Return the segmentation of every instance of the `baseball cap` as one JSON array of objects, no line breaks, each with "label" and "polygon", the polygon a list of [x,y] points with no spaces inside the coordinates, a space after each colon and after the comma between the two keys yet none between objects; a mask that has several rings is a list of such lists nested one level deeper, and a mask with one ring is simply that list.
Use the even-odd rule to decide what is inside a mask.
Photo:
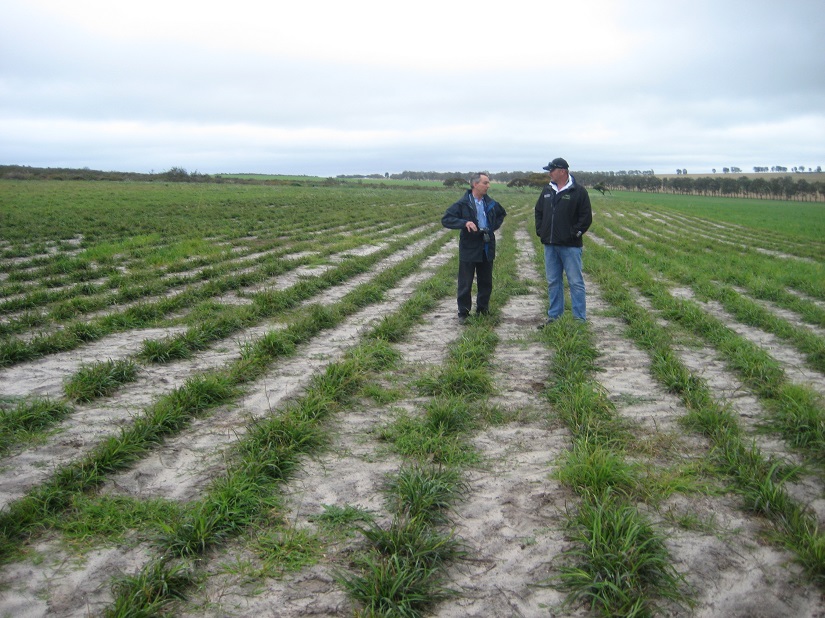
[{"label": "baseball cap", "polygon": [[561,168],[565,169],[569,169],[569,165],[565,159],[559,157],[552,160],[547,166],[543,167],[544,170],[550,171]]}]

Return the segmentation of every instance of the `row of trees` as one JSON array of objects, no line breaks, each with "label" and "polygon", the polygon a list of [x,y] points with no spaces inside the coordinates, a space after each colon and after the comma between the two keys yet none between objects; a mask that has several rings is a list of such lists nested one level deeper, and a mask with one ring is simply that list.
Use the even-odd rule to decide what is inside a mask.
[{"label": "row of trees", "polygon": [[607,189],[717,196],[742,197],[762,199],[786,199],[804,201],[825,201],[825,181],[809,181],[805,178],[786,176],[767,178],[741,176],[737,178],[732,177],[704,176],[695,177],[683,175],[667,178],[651,176],[639,177],[613,177],[603,174],[576,173],[576,178],[587,186],[595,186],[599,184]]},{"label": "row of trees", "polygon": [[[415,171],[406,170],[400,173],[391,174],[351,175],[339,175],[338,178],[387,178],[397,180],[431,180],[445,181],[456,178],[470,179],[472,172],[455,172]],[[606,178],[623,177],[627,176],[636,177],[640,176],[655,177],[655,170],[646,170],[630,169],[625,170],[602,172],[593,172],[593,174],[602,175]],[[513,180],[529,177],[537,172],[513,171],[502,171],[490,174],[496,181],[508,183]],[[783,166],[761,167],[757,166],[753,168],[754,173],[788,173],[788,168]],[[732,166],[720,168],[723,174],[740,174],[744,172],[740,167]],[[803,173],[807,171],[804,166],[790,168],[792,173]],[[688,176],[688,170],[684,168],[674,170],[677,175]],[[822,167],[818,165],[815,169],[807,168],[808,173],[822,172]],[[718,169],[714,168],[711,173],[716,174]],[[577,172],[578,177],[584,172]]]},{"label": "row of trees", "polygon": [[[724,176],[690,176],[685,168],[674,177],[659,177],[651,170],[625,170],[605,172],[574,172],[575,178],[585,186],[608,190],[621,190],[702,195],[809,201],[825,201],[825,182],[808,180],[797,175],[766,178],[741,176],[736,179],[728,174],[741,172],[740,167],[723,168]],[[441,180],[445,186],[459,186],[468,184],[471,172],[421,172],[405,171],[399,174],[390,174],[389,178],[401,180]],[[493,180],[506,183],[512,187],[542,187],[549,181],[546,172],[497,172],[490,175]],[[787,168],[773,166],[772,171],[786,172]]]},{"label": "row of trees", "polygon": [[[584,185],[600,191],[620,190],[766,199],[786,199],[804,201],[825,201],[825,182],[808,180],[802,176],[778,176],[770,178],[739,176],[688,176],[686,171],[671,177],[658,177],[651,171],[632,170],[615,172],[574,172],[576,179]],[[104,172],[86,169],[33,168],[24,166],[0,166],[0,178],[10,179],[91,180],[237,183],[242,184],[301,184],[294,180],[226,178],[193,172],[177,167],[164,172],[148,174],[120,172]],[[402,180],[440,180],[447,186],[467,186],[472,172],[416,172],[406,171],[399,174],[373,175],[378,178]],[[547,173],[514,171],[490,174],[491,178],[514,187],[543,187],[548,181]],[[326,184],[336,184],[346,178],[357,178],[357,175],[327,179]]]},{"label": "row of trees", "polygon": [[16,180],[83,180],[106,181],[151,181],[155,180],[177,182],[208,182],[214,178],[196,171],[190,172],[181,167],[175,167],[163,172],[149,174],[133,172],[99,171],[86,168],[79,169],[73,168],[43,168],[15,165],[0,165],[0,178]]},{"label": "row of trees", "polygon": [[[649,175],[618,175],[600,172],[574,172],[577,181],[588,187],[601,191],[624,190],[631,191],[672,193],[711,196],[743,197],[761,199],[774,199],[808,201],[825,201],[825,182],[819,181],[811,182],[803,178],[787,176],[768,178],[742,176],[738,178],[713,176],[693,177],[682,175],[666,178]],[[543,187],[548,181],[546,174],[533,173],[511,180],[507,184],[512,187]]]},{"label": "row of trees", "polygon": [[[753,166],[753,173],[788,173],[788,168],[783,166]],[[809,167],[801,166],[795,166],[790,169],[794,173],[822,173],[822,167],[818,166],[814,169]],[[742,173],[742,169],[738,167],[733,166],[721,168],[723,174],[734,173]],[[676,175],[687,174],[687,169],[676,169]],[[716,174],[717,169],[713,168],[711,173]]]},{"label": "row of trees", "polygon": [[[754,167],[753,169],[755,173],[774,172],[784,173],[788,171],[788,167],[778,166],[773,166],[771,167]],[[818,165],[815,169],[810,167],[807,168],[803,165],[790,168],[793,173],[822,173],[822,167]],[[737,168],[731,168],[731,171],[739,169]],[[723,168],[724,171],[727,168]]]},{"label": "row of trees", "polygon": [[[161,182],[236,184],[270,184],[274,185],[293,184],[303,184],[299,181],[295,180],[257,178],[240,178],[206,174],[195,171],[190,172],[181,167],[173,167],[166,171],[146,173],[92,170],[88,168],[77,169],[73,168],[42,168],[14,165],[0,165],[0,179],[15,180],[49,180],[66,181],[71,180],[94,181],[116,181]],[[313,178],[311,182],[317,185],[318,181]]]}]

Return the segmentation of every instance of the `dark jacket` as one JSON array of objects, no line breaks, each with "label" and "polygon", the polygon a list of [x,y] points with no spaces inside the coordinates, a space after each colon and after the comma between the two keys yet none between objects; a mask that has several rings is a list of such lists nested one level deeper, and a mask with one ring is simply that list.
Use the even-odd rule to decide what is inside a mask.
[{"label": "dark jacket", "polygon": [[582,237],[592,223],[592,212],[589,196],[585,188],[577,183],[573,177],[573,184],[568,188],[557,193],[550,184],[545,186],[535,205],[535,220],[536,232],[543,244],[583,247]]},{"label": "dark jacket", "polygon": [[496,241],[494,231],[500,228],[506,215],[504,208],[486,194],[483,199],[487,216],[489,235],[489,242],[485,242],[483,232],[470,232],[466,230],[465,225],[467,221],[473,221],[475,225],[479,227],[476,203],[468,189],[463,197],[449,207],[442,218],[442,226],[451,229],[460,229],[459,244],[459,260],[471,262],[494,261]]}]

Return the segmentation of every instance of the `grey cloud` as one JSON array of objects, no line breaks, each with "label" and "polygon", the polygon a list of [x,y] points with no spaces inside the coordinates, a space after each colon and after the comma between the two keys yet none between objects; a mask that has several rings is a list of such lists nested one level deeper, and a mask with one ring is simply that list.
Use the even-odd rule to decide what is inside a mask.
[{"label": "grey cloud", "polygon": [[[825,56],[817,52],[825,34],[819,9],[807,1],[783,7],[765,1],[721,3],[638,1],[616,26],[630,33],[638,48],[631,57],[605,57],[604,63],[553,65],[470,71],[445,59],[443,67],[424,69],[348,65],[169,42],[106,40],[66,28],[63,23],[13,2],[0,27],[0,129],[25,121],[33,128],[25,135],[8,130],[0,144],[0,162],[57,166],[63,164],[140,171],[177,165],[206,172],[259,171],[322,174],[397,171],[404,169],[539,169],[549,158],[562,155],[586,169],[638,169],[768,164],[825,164],[825,87],[818,77],[825,72]],[[285,137],[278,131],[330,134],[330,140],[308,139],[304,144]],[[136,125],[134,132],[111,133],[114,121]]]}]

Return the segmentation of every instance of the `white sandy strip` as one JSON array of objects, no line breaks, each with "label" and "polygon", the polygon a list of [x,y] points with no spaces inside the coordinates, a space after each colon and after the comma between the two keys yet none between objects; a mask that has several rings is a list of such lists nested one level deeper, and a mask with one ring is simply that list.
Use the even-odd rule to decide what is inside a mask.
[{"label": "white sandy strip", "polygon": [[804,321],[797,313],[779,306],[775,303],[768,301],[751,297],[748,291],[742,288],[735,288],[739,294],[748,298],[768,311],[783,319],[796,327],[807,329],[820,338],[825,338],[825,329]]},{"label": "white sandy strip", "polygon": [[[548,404],[543,395],[553,353],[535,338],[536,327],[545,320],[546,302],[542,285],[538,284],[539,293],[513,297],[502,310],[501,322],[496,330],[500,340],[493,359],[498,394],[489,403],[523,414],[523,420],[486,428],[473,438],[473,445],[481,454],[485,463],[466,472],[469,488],[467,498],[458,504],[455,513],[456,533],[469,549],[469,557],[450,566],[451,585],[459,595],[434,607],[433,615],[442,618],[544,615],[561,604],[564,597],[559,591],[541,583],[551,575],[551,562],[566,545],[561,527],[565,506],[576,497],[550,476],[558,458],[570,445],[570,431],[547,420]],[[520,280],[538,282],[545,278],[536,271],[533,259],[534,251],[527,233],[521,230],[516,233],[518,245],[518,271]],[[564,615],[586,615],[583,611]]]}]

